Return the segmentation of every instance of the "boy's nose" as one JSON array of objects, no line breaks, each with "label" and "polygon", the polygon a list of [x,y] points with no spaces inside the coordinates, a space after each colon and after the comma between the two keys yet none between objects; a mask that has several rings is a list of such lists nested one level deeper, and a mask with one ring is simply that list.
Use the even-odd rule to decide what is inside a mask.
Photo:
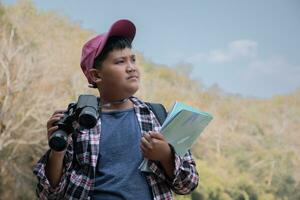
[{"label": "boy's nose", "polygon": [[126,70],[128,72],[136,71],[136,68],[134,64],[130,62],[128,62]]}]

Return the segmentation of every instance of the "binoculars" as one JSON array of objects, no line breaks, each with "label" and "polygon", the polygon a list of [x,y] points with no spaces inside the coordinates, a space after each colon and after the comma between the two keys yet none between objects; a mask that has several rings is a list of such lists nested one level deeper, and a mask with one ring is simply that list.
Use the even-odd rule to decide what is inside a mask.
[{"label": "binoculars", "polygon": [[62,151],[66,149],[68,144],[68,135],[74,132],[73,122],[77,121],[82,128],[90,129],[94,127],[97,123],[99,115],[99,106],[97,97],[93,95],[80,95],[78,99],[77,103],[70,103],[68,106],[67,111],[64,112],[64,116],[55,124],[58,126],[58,130],[57,130],[50,136],[49,140],[49,144],[50,148],[56,151]]}]

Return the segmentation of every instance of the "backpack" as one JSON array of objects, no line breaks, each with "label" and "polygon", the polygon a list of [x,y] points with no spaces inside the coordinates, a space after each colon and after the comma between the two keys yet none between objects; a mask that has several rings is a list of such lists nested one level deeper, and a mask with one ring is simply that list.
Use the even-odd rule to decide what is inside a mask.
[{"label": "backpack", "polygon": [[152,111],[158,120],[160,124],[161,125],[162,125],[166,118],[168,114],[165,108],[162,104],[157,103],[153,103],[145,102]]}]

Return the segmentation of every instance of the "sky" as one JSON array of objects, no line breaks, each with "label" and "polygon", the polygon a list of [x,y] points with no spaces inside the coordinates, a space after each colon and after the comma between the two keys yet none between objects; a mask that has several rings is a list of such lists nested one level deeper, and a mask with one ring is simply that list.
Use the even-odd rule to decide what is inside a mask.
[{"label": "sky", "polygon": [[[300,0],[231,0],[224,1],[210,0],[153,0],[149,1],[137,0],[51,0],[32,0],[38,9],[46,11],[55,11],[70,18],[73,22],[80,23],[83,28],[91,30],[97,33],[107,32],[112,23],[123,18],[133,21],[137,29],[137,33],[133,45],[135,49],[143,53],[145,57],[155,63],[171,66],[179,65],[192,67],[191,78],[199,80],[207,87],[217,85],[227,93],[238,94],[248,97],[268,98],[275,95],[288,94],[300,87]],[[16,0],[2,0],[7,4],[13,4]]]}]

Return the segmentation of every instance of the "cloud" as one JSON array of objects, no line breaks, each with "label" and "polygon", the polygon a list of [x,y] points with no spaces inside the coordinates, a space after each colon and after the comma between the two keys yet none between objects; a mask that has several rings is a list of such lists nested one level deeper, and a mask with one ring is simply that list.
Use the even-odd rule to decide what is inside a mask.
[{"label": "cloud", "polygon": [[[254,59],[244,65],[238,73],[231,77],[227,78],[232,79],[231,84],[226,86],[226,90],[233,91],[246,95],[262,97],[270,97],[274,95],[286,94],[295,90],[300,87],[300,65],[294,65],[284,58],[284,57],[275,56],[262,59]],[[229,71],[234,71],[232,68],[228,68]]]},{"label": "cloud", "polygon": [[242,59],[255,58],[257,54],[257,46],[258,46],[256,42],[252,40],[236,40],[229,43],[227,48],[225,49],[218,49],[212,50],[207,53],[199,53],[187,59],[188,61],[193,63],[196,62],[200,62],[221,63],[226,63],[236,61]]},{"label": "cloud", "polygon": [[275,56],[262,60],[255,60],[250,63],[242,76],[246,81],[255,81],[262,84],[262,88],[267,87],[282,89],[284,88],[295,89],[300,86],[300,65],[293,65],[289,63],[286,59],[282,57]]},{"label": "cloud", "polygon": [[300,63],[293,64],[284,56],[273,55],[265,57],[258,55],[258,43],[252,40],[236,40],[229,43],[226,49],[217,49],[202,53],[197,54],[186,60],[194,65],[193,77],[197,78],[198,77],[203,80],[205,84],[211,84],[216,83],[227,92],[238,93],[245,95],[264,97],[269,97],[278,94],[285,94],[294,90],[300,87]]}]

